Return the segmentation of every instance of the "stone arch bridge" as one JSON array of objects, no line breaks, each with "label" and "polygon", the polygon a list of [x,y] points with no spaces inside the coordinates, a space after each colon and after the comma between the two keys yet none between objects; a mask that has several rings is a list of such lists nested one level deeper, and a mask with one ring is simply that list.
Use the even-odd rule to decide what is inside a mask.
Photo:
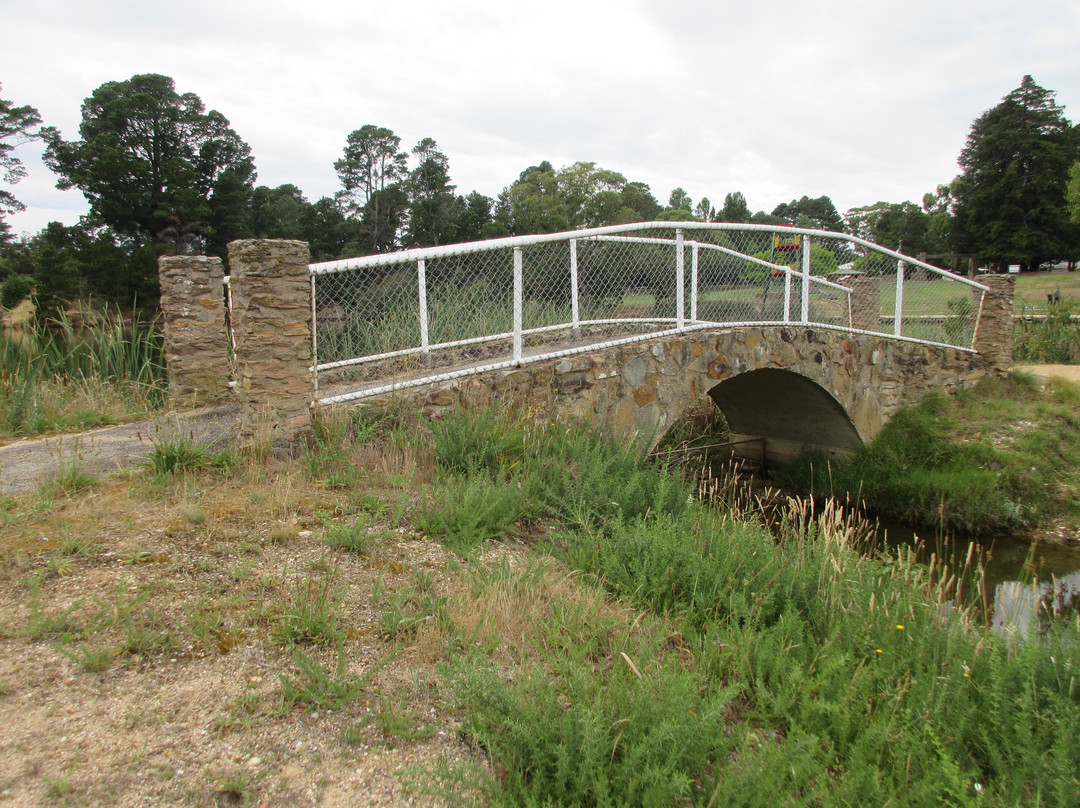
[{"label": "stone arch bridge", "polygon": [[953,393],[996,371],[980,353],[809,327],[779,326],[706,330],[560,358],[515,369],[500,369],[404,393],[397,398],[433,409],[455,406],[461,401],[522,401],[552,416],[603,424],[620,434],[634,433],[654,441],[707,394],[727,419],[732,441],[754,443],[741,453],[755,458],[786,459],[808,448],[833,454],[849,453],[877,435],[896,411],[933,391]]},{"label": "stone arch bridge", "polygon": [[[998,276],[976,283],[849,235],[791,228],[684,222],[640,224],[427,249],[310,265],[306,243],[286,241],[243,241],[230,244],[231,277],[224,278],[220,259],[183,256],[162,258],[159,265],[171,395],[178,404],[211,404],[234,396],[240,403],[240,436],[288,448],[309,428],[313,409],[393,399],[433,410],[465,401],[519,400],[550,416],[584,419],[654,440],[707,394],[725,415],[735,439],[756,439],[772,459],[810,447],[840,454],[874,437],[897,410],[932,391],[951,392],[1008,369],[1012,356],[1012,277]],[[873,273],[821,274],[820,261],[875,268]]]}]

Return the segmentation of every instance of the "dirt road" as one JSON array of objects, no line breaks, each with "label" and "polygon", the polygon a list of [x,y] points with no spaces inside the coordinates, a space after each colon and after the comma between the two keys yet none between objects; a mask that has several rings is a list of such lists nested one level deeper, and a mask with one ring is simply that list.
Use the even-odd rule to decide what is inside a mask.
[{"label": "dirt road", "polygon": [[7,495],[21,494],[33,489],[40,481],[76,461],[86,472],[97,475],[105,474],[146,461],[158,439],[172,435],[183,435],[211,447],[224,445],[235,430],[238,407],[235,403],[224,406],[176,414],[163,414],[153,419],[76,433],[18,440],[0,447],[0,494]]}]

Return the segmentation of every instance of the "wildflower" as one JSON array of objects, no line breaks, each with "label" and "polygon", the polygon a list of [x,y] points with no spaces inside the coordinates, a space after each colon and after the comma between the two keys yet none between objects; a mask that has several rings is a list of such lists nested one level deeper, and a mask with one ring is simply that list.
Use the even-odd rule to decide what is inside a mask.
[{"label": "wildflower", "polygon": [[875,653],[880,654],[884,653],[883,652],[883,650],[879,648],[880,649],[876,649]]},{"label": "wildflower", "polygon": [[896,629],[900,630],[904,630],[905,628],[906,627],[902,624],[897,624],[896,627]]}]

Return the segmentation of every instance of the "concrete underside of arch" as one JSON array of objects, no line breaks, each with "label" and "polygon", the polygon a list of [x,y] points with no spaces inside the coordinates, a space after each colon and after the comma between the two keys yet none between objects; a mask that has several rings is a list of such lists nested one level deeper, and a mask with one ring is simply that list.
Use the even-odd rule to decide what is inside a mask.
[{"label": "concrete underside of arch", "polygon": [[966,351],[819,328],[768,327],[697,331],[650,342],[641,342],[474,376],[397,396],[406,399],[422,397],[422,405],[436,410],[463,401],[515,401],[529,406],[542,417],[585,420],[621,434],[654,442],[701,397],[709,394],[725,415],[735,435],[766,439],[771,457],[788,455],[808,447],[847,453],[874,437],[899,408],[914,403],[931,391],[953,393],[996,371],[980,355]]}]

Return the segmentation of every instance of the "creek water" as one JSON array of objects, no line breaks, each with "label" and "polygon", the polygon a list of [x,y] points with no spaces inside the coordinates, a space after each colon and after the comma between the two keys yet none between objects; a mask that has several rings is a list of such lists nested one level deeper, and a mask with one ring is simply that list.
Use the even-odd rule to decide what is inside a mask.
[{"label": "creek water", "polygon": [[879,536],[886,545],[896,548],[922,541],[924,554],[937,553],[939,557],[966,557],[971,543],[975,543],[984,555],[988,608],[992,610],[992,624],[999,629],[1012,625],[1026,635],[1051,613],[1074,613],[1080,611],[1080,548],[1051,542],[1032,542],[1024,538],[1007,535],[969,539],[941,539],[929,531],[916,531],[907,526],[882,522],[879,528]]}]

